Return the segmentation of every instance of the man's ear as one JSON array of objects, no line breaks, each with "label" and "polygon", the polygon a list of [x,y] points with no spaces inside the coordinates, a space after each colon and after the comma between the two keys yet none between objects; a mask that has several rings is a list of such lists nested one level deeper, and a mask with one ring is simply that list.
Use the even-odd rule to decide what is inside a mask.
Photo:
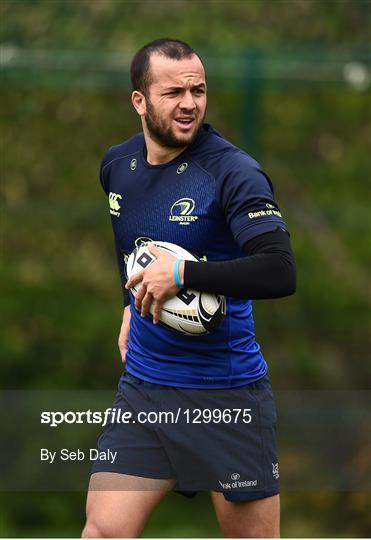
[{"label": "man's ear", "polygon": [[131,100],[132,98],[132,103],[136,111],[140,116],[144,116],[146,113],[146,101],[145,97],[141,92],[137,91],[133,91],[132,93]]}]

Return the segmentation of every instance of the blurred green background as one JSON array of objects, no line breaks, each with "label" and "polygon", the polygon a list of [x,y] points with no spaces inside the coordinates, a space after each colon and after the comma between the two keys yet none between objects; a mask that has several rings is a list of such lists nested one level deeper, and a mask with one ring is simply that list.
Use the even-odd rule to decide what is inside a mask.
[{"label": "blurred green background", "polygon": [[[1,22],[1,174],[3,195],[1,265],[2,296],[1,383],[3,388],[34,389],[114,389],[121,370],[117,341],[121,315],[121,299],[107,202],[98,180],[99,162],[107,148],[140,130],[139,121],[130,104],[129,63],[136,50],[152,39],[169,36],[188,41],[204,58],[208,73],[209,91],[208,122],[259,160],[273,180],[279,205],[290,229],[298,266],[298,289],[294,298],[254,303],[257,334],[270,367],[270,375],[275,389],[370,390],[370,358],[368,284],[370,225],[369,191],[370,169],[370,2],[357,0],[300,0],[190,1],[54,0],[0,1]],[[282,536],[365,537],[370,536],[371,493],[364,491],[282,491]],[[83,524],[85,493],[1,493],[1,536],[78,537]],[[199,537],[220,536],[207,494],[201,494],[193,501],[170,495],[155,512],[145,531],[146,536]]]}]

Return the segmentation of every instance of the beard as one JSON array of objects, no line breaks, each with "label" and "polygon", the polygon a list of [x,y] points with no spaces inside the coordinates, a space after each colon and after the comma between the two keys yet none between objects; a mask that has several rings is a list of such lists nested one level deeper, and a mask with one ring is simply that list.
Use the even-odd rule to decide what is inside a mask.
[{"label": "beard", "polygon": [[165,123],[157,114],[150,100],[147,98],[147,111],[145,115],[145,119],[148,130],[153,138],[160,145],[167,148],[181,148],[192,144],[196,138],[202,126],[205,116],[201,119],[193,132],[187,135],[181,136],[177,136],[171,126],[166,127]]}]

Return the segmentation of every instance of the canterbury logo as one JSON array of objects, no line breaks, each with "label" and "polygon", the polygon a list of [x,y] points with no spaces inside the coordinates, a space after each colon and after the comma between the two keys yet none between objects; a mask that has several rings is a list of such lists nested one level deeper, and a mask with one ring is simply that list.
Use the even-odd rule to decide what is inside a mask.
[{"label": "canterbury logo", "polygon": [[170,212],[169,221],[178,222],[179,224],[186,225],[197,220],[199,216],[191,215],[195,208],[195,200],[188,198],[181,198],[174,203],[171,208]]},{"label": "canterbury logo", "polygon": [[119,211],[121,207],[118,201],[122,199],[121,195],[116,193],[110,192],[109,195],[109,199],[110,213],[115,216],[119,217],[120,216],[120,212]]}]

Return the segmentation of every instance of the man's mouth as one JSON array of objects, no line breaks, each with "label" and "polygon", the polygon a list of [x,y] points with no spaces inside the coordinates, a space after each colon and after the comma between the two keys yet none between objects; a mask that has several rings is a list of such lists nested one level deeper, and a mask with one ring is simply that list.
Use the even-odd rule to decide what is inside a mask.
[{"label": "man's mouth", "polygon": [[183,117],[181,118],[176,118],[175,121],[180,125],[183,127],[187,127],[191,125],[194,121],[196,119],[188,117]]}]

